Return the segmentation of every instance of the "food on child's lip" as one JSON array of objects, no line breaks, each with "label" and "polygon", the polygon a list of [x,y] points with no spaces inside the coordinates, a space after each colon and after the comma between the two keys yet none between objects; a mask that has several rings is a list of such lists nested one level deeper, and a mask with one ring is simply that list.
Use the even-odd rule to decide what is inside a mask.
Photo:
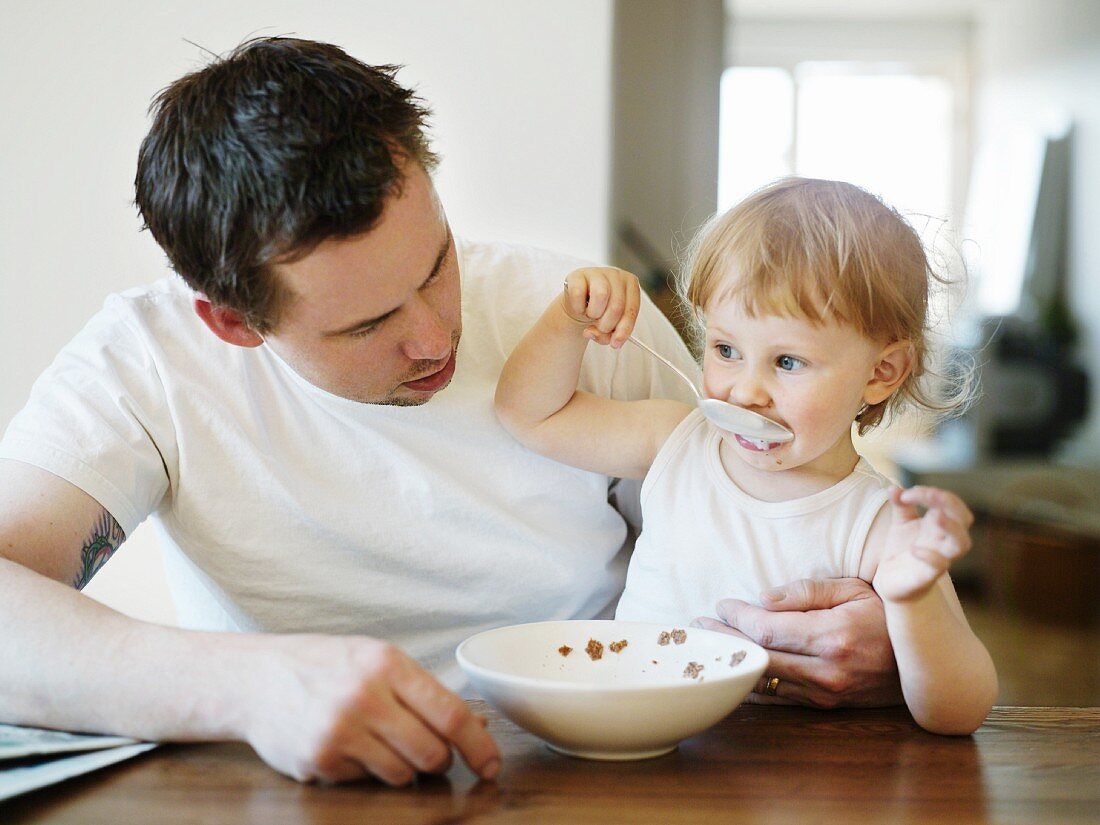
[{"label": "food on child's lip", "polygon": [[742,651],[738,651],[732,654],[729,663],[729,667],[734,667],[741,662],[746,658],[747,652],[743,650]]},{"label": "food on child's lip", "polygon": [[590,638],[585,650],[593,662],[602,658],[604,646],[601,642]]},{"label": "food on child's lip", "polygon": [[618,653],[623,649],[628,646],[628,641],[625,639],[619,641],[610,643],[609,648],[611,652]]},{"label": "food on child's lip", "polygon": [[693,661],[688,663],[683,673],[684,678],[690,678],[694,679],[699,677],[699,674],[704,670],[704,666],[696,662]]},{"label": "food on child's lip", "polygon": [[756,438],[734,433],[735,437],[741,445],[755,451],[765,452],[776,448],[782,446],[782,442],[769,441],[765,439]]},{"label": "food on child's lip", "polygon": [[566,645],[562,645],[558,650],[559,654],[564,657],[568,656],[572,651],[574,649]]}]

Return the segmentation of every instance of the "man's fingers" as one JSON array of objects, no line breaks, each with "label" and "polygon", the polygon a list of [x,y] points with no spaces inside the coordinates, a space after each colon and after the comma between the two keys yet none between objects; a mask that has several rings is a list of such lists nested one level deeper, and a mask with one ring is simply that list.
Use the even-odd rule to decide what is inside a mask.
[{"label": "man's fingers", "polygon": [[334,752],[330,754],[323,754],[310,767],[303,766],[292,774],[297,781],[308,782],[316,780],[323,783],[332,783],[347,782],[362,778],[373,772],[357,758],[341,753]]},{"label": "man's fingers", "polygon": [[747,635],[736,629],[718,620],[708,617],[699,617],[692,621],[689,626],[723,633],[747,640],[752,641]]},{"label": "man's fingers", "polygon": [[783,705],[790,706],[812,704],[805,701],[796,701],[779,695],[771,696],[764,694],[753,692],[748,693],[744,701],[749,704],[774,705]]},{"label": "man's fingers", "polygon": [[415,779],[417,768],[399,753],[392,742],[386,741],[365,731],[362,736],[357,738],[350,749],[357,760],[363,764],[369,772],[388,785],[398,787],[410,784]]},{"label": "man's fingers", "polygon": [[717,615],[731,627],[737,629],[749,639],[770,650],[779,650],[811,655],[818,655],[819,644],[815,623],[812,618],[801,612],[773,612],[737,599],[726,599],[717,604]]},{"label": "man's fingers", "polygon": [[360,703],[371,734],[375,735],[392,749],[401,759],[415,770],[428,773],[442,773],[448,769],[452,761],[450,743],[425,724],[417,713],[401,704],[393,695],[379,692],[371,702]]},{"label": "man's fingers", "polygon": [[837,578],[833,579],[804,579],[791,582],[781,587],[773,588],[761,594],[761,603],[768,611],[804,611],[828,609],[861,598],[865,598],[873,595],[873,590],[866,582],[857,578]]},{"label": "man's fingers", "polygon": [[414,665],[411,673],[394,681],[398,699],[446,742],[453,744],[469,767],[485,780],[494,778],[500,767],[500,753],[496,744],[480,720],[460,698],[446,689],[425,671]]},{"label": "man's fingers", "polygon": [[[837,687],[842,683],[842,673],[825,660],[814,657],[769,650],[769,662],[765,673],[754,687],[755,698],[751,701],[760,704],[794,704],[825,708],[835,707],[838,703]],[[773,693],[767,689],[773,678],[778,680]]]}]

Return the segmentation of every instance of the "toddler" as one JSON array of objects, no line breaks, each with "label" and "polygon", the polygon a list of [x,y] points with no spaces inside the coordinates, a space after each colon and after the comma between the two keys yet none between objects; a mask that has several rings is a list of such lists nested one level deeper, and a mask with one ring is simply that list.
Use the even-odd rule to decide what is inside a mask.
[{"label": "toddler", "polygon": [[853,444],[853,422],[861,435],[906,402],[939,412],[951,408],[921,388],[928,357],[926,319],[931,273],[920,239],[898,214],[869,193],[847,183],[793,178],[773,183],[709,223],[692,244],[684,295],[704,327],[703,393],[761,414],[793,432],[793,440],[779,444],[716,429],[694,408],[673,400],[615,401],[576,390],[581,361],[589,341],[620,348],[631,333],[641,299],[638,280],[620,269],[579,269],[510,356],[499,382],[495,407],[504,426],[531,450],[577,467],[615,477],[642,478],[643,529],[632,558],[616,618],[677,625],[714,612],[717,599],[733,594],[750,601],[764,589],[797,579],[857,576],[872,584],[882,601],[907,705],[919,724],[932,732],[968,734],[988,715],[998,687],[989,653],[969,628],[946,570],[969,546],[970,511],[954,494],[928,487],[898,488],[858,455]]}]

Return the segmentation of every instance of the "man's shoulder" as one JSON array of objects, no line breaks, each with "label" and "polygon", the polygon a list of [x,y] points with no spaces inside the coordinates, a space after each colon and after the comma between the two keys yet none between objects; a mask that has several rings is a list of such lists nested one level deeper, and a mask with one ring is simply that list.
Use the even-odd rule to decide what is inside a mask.
[{"label": "man's shoulder", "polygon": [[498,287],[503,280],[542,286],[553,283],[555,290],[567,274],[577,268],[593,265],[591,261],[572,255],[524,244],[504,242],[490,242],[461,239],[457,241],[464,280],[470,283],[486,281]]},{"label": "man's shoulder", "polygon": [[178,321],[180,316],[189,317],[193,315],[192,306],[193,293],[177,276],[167,276],[148,284],[135,286],[107,296],[99,315],[108,320],[121,321],[142,325],[158,323],[158,319],[170,316]]},{"label": "man's shoulder", "polygon": [[187,353],[187,358],[206,357],[198,352],[207,352],[215,338],[205,328],[192,307],[194,293],[175,275],[144,285],[136,286],[107,296],[100,310],[90,318],[81,332],[68,343],[66,351],[94,350],[113,353],[123,360],[139,358],[139,353]]}]

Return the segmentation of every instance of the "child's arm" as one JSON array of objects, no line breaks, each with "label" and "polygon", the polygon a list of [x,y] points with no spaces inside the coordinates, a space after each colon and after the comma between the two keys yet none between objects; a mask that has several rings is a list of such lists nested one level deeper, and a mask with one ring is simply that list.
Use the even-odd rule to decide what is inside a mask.
[{"label": "child's arm", "polygon": [[503,369],[496,392],[495,409],[504,427],[525,446],[543,455],[580,468],[616,477],[643,478],[662,444],[691,409],[687,405],[672,400],[614,401],[577,390],[583,355],[589,340],[621,349],[633,329],[642,302],[637,278],[626,271],[610,268],[591,268],[574,271],[567,279],[563,296],[556,298],[511,354]]},{"label": "child's arm", "polygon": [[[917,722],[928,731],[946,734],[970,734],[984,721],[997,695],[997,676],[989,653],[970,629],[946,571],[953,560],[970,550],[969,526],[974,519],[965,504],[950,492],[928,487],[915,487],[906,490],[891,488],[890,507],[884,507],[870,530],[866,558],[877,559],[877,570],[865,570],[884,604],[888,629],[898,666],[905,701]],[[921,516],[917,506],[927,509]]]}]

